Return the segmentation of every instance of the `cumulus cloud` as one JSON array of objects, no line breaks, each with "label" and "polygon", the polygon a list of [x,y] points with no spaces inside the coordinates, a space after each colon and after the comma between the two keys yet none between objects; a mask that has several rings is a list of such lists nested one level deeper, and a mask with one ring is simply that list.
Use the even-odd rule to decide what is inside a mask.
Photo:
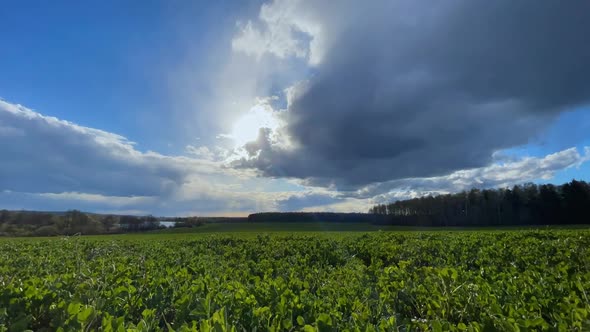
[{"label": "cumulus cloud", "polygon": [[358,198],[370,198],[375,201],[380,202],[392,201],[424,196],[424,195],[449,193],[478,188],[508,187],[516,184],[543,179],[547,180],[553,178],[556,172],[573,167],[577,167],[590,160],[590,147],[585,147],[582,155],[576,148],[571,148],[547,155],[543,157],[527,157],[507,162],[493,164],[485,167],[456,171],[448,175],[443,176],[420,178],[412,178],[390,181],[366,186],[356,191],[342,194]]},{"label": "cumulus cloud", "polygon": [[[267,132],[249,145],[250,156],[241,160],[236,166],[258,169],[264,176],[302,178],[307,184],[350,190],[370,184],[408,178],[443,176],[463,169],[480,168],[493,163],[493,154],[500,150],[524,144],[547,128],[559,114],[590,102],[590,44],[586,40],[590,25],[585,14],[590,11],[589,2],[560,3],[529,1],[470,1],[462,0],[428,3],[402,0],[394,1],[373,1],[361,4],[355,1],[322,2],[301,0],[294,2],[276,0],[262,6],[259,19],[240,31],[234,42],[247,35],[259,50],[280,57],[297,57],[305,53],[299,49],[304,46],[309,57],[317,52],[314,73],[304,83],[292,88],[282,130],[292,143],[291,149],[275,145]],[[303,37],[292,31],[303,31]]]},{"label": "cumulus cloud", "polygon": [[209,148],[205,146],[201,146],[197,147],[192,145],[187,145],[185,148],[186,152],[190,154],[195,156],[200,159],[211,160],[215,159],[215,155]]},{"label": "cumulus cloud", "polygon": [[320,62],[323,52],[321,24],[317,21],[318,17],[314,17],[314,12],[306,10],[306,3],[300,0],[279,0],[261,5],[259,17],[259,22],[248,21],[244,23],[238,23],[239,32],[232,41],[232,49],[250,55],[254,55],[259,59],[266,54],[270,54],[280,58],[295,57],[307,59],[310,64],[316,65]]},{"label": "cumulus cloud", "polygon": [[95,212],[114,213],[181,215],[243,215],[257,211],[274,211],[284,209],[299,209],[303,203],[290,200],[291,195],[301,196],[298,191],[290,192],[268,180],[257,178],[249,171],[243,171],[225,167],[223,162],[217,160],[223,158],[221,151],[204,147],[187,146],[186,150],[192,157],[163,155],[153,152],[141,152],[125,137],[40,114],[25,107],[0,100],[0,127],[3,128],[0,147],[0,208],[17,209],[50,210],[78,209]]},{"label": "cumulus cloud", "polygon": [[61,211],[72,209],[100,213],[137,214],[136,215],[154,213],[153,209],[150,208],[156,200],[154,197],[143,197],[109,196],[71,192],[57,193],[36,193],[16,192],[5,190],[0,192],[0,209],[17,210]]},{"label": "cumulus cloud", "polygon": [[36,196],[43,198],[47,198],[53,200],[64,201],[76,201],[87,202],[93,204],[106,204],[117,207],[135,205],[144,204],[146,205],[155,202],[155,197],[143,196],[106,196],[97,194],[93,194],[73,192],[64,192],[60,193],[40,193]]},{"label": "cumulus cloud", "polygon": [[152,152],[141,152],[136,149],[134,143],[119,135],[79,125],[35,112],[23,106],[13,104],[0,100],[0,124],[5,128],[14,128],[14,130],[4,130],[0,150],[0,188],[6,190],[35,193],[50,192],[78,192],[111,196],[150,196],[161,195],[173,191],[187,181],[189,175],[196,172],[213,173],[218,171],[210,162],[182,157],[171,157]]}]

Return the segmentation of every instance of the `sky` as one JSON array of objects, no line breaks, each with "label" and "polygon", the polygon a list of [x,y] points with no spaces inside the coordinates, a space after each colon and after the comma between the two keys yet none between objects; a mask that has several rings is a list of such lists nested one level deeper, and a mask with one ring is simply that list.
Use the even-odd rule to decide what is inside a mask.
[{"label": "sky", "polygon": [[527,182],[560,184],[575,179],[590,181],[590,34],[590,2],[448,0],[444,1],[378,0],[368,2],[292,0],[242,1],[160,1],[126,2],[107,0],[90,4],[70,1],[23,1],[3,3],[0,18],[0,208],[60,211],[71,209],[102,213],[166,215],[241,216],[260,211],[319,211],[366,212],[373,204],[475,188],[498,188]]}]

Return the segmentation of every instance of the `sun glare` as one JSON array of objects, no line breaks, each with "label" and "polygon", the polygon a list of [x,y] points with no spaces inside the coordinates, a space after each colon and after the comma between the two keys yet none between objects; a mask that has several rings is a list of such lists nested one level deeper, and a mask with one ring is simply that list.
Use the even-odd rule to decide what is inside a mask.
[{"label": "sun glare", "polygon": [[236,147],[241,147],[247,143],[256,140],[260,128],[265,128],[276,129],[279,125],[279,121],[273,113],[273,110],[262,106],[255,106],[242,116],[233,124],[232,131],[230,136],[234,141]]}]

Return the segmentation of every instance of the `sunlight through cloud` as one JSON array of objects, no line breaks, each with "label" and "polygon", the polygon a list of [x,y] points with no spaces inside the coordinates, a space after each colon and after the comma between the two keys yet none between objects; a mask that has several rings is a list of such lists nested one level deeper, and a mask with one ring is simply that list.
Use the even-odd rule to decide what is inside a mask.
[{"label": "sunlight through cloud", "polygon": [[268,128],[272,130],[276,130],[280,126],[280,122],[275,113],[276,113],[268,104],[258,104],[253,107],[246,113],[236,120],[233,124],[231,134],[227,136],[233,140],[236,148],[243,147],[246,143],[257,140],[260,128]]}]

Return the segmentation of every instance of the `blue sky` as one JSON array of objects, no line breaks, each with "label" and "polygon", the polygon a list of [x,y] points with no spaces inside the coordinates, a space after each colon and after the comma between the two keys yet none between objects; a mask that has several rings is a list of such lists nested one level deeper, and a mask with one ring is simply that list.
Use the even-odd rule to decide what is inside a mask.
[{"label": "blue sky", "polygon": [[[231,1],[179,3],[180,7],[170,7],[164,2],[149,2],[136,4],[113,1],[98,2],[91,5],[66,1],[53,3],[43,2],[12,2],[0,14],[0,37],[5,44],[0,67],[3,77],[0,84],[2,98],[38,109],[43,113],[80,124],[118,133],[138,142],[146,149],[168,149],[168,143],[179,138],[174,130],[161,130],[176,125],[170,115],[183,106],[170,102],[175,96],[170,93],[167,83],[172,72],[196,55],[200,57],[203,63],[216,61],[207,55],[211,48],[222,47],[216,40],[220,35],[230,38],[235,22],[249,6]],[[194,68],[194,76],[207,69]],[[160,138],[153,139],[155,131]]]},{"label": "blue sky", "polygon": [[[0,13],[0,154],[0,208],[54,210],[77,209],[110,213],[185,215],[243,215],[255,211],[294,210],[366,211],[372,204],[433,193],[457,191],[474,187],[496,187],[531,181],[561,183],[575,179],[590,180],[590,87],[585,78],[590,74],[589,47],[580,42],[589,26],[577,13],[584,12],[583,4],[558,9],[537,5],[524,20],[517,16],[518,6],[504,0],[489,8],[462,2],[432,6],[428,11],[409,0],[392,1],[320,3],[304,0],[259,1],[130,2],[104,1],[90,5],[68,1],[6,3]],[[552,14],[557,27],[546,27],[541,19]],[[494,41],[495,52],[489,52],[488,40]]]}]

